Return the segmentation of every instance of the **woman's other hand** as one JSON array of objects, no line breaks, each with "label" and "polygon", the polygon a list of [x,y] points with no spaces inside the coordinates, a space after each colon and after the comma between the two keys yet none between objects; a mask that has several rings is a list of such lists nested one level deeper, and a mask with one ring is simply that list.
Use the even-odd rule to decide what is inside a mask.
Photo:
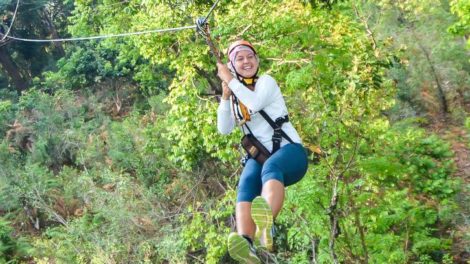
[{"label": "woman's other hand", "polygon": [[222,94],[222,98],[223,100],[227,100],[231,97],[230,96],[232,93],[226,82],[222,82],[222,89],[223,87]]},{"label": "woman's other hand", "polygon": [[228,84],[233,78],[233,76],[230,71],[226,65],[221,63],[217,63],[218,73],[219,78],[224,82]]}]

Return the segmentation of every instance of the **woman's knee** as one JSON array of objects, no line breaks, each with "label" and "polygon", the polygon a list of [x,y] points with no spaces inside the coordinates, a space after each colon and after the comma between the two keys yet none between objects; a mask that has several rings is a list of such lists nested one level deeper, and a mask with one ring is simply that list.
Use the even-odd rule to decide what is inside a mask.
[{"label": "woman's knee", "polygon": [[242,202],[249,202],[251,203],[254,199],[255,198],[261,194],[261,186],[259,189],[247,188],[242,188],[245,190],[241,190],[241,189],[239,185],[239,190],[237,194],[237,203]]},{"label": "woman's knee", "polygon": [[304,149],[301,144],[288,144],[283,147],[277,152],[267,160],[263,167],[261,174],[263,184],[268,181],[272,179],[278,180],[286,186],[293,184],[297,182],[302,179],[306,172],[308,164],[306,154]]},{"label": "woman's knee", "polygon": [[270,180],[276,180],[283,184],[284,184],[284,174],[280,166],[282,166],[281,164],[277,164],[277,163],[274,159],[272,160],[268,159],[265,163],[262,170],[261,175],[262,183],[263,185]]}]

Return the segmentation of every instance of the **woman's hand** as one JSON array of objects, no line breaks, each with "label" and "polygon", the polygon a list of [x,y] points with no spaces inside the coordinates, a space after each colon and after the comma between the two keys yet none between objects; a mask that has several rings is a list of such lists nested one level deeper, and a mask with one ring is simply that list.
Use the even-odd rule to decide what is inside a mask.
[{"label": "woman's hand", "polygon": [[224,82],[228,84],[233,78],[233,76],[230,71],[226,65],[221,63],[217,63],[218,73],[219,78]]},{"label": "woman's hand", "polygon": [[223,87],[222,94],[222,98],[223,100],[227,100],[231,97],[230,96],[232,93],[226,82],[222,82],[222,89]]}]

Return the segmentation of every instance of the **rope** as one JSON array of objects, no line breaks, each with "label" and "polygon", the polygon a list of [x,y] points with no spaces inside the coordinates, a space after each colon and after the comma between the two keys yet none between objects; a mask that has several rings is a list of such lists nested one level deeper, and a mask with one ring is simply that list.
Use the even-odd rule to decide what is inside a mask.
[{"label": "rope", "polygon": [[7,30],[6,34],[4,35],[0,41],[1,42],[2,42],[7,38],[10,31],[14,23],[18,9],[19,5],[19,2],[21,1],[17,0],[17,2],[13,16],[12,21],[10,25]]},{"label": "rope", "polygon": [[[132,32],[117,34],[112,34],[95,36],[83,37],[70,38],[48,39],[35,39],[21,38],[12,36],[8,36],[8,33],[12,27],[10,26],[7,33],[3,38],[2,41],[7,38],[18,41],[42,43],[47,42],[59,42],[78,41],[98,39],[103,39],[115,37],[122,37],[136,35],[140,35],[152,33],[173,32],[188,29],[194,29],[198,27],[196,24],[191,26],[175,27],[176,28],[159,29],[143,31],[136,32]],[[208,13],[204,19],[204,23],[205,23],[213,11],[220,0],[217,0],[212,6]],[[15,12],[15,17],[19,4],[19,0],[18,0]]]},{"label": "rope", "polygon": [[203,23],[202,23],[203,25],[206,21],[207,23],[207,20],[211,14],[212,12],[213,11],[220,0],[217,0],[212,6],[208,13],[204,19]]}]

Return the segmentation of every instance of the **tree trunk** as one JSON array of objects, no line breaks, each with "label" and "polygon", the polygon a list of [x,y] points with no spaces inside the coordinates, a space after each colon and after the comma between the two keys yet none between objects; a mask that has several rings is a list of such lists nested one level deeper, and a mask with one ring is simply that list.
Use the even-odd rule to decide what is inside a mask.
[{"label": "tree trunk", "polygon": [[8,55],[7,50],[7,49],[5,46],[0,48],[0,63],[5,74],[7,76],[11,79],[11,81],[14,85],[19,95],[21,94],[21,92],[27,89],[29,82],[21,73],[19,68],[18,67],[11,58],[9,53]]},{"label": "tree trunk", "polygon": [[335,250],[335,246],[336,238],[340,235],[339,221],[338,217],[337,206],[339,198],[338,187],[338,183],[340,176],[335,176],[332,172],[334,178],[333,187],[332,193],[333,192],[328,210],[328,213],[330,221],[330,236],[329,243],[330,255],[333,260],[333,264],[340,264]]},{"label": "tree trunk", "polygon": [[438,92],[438,96],[441,106],[442,114],[446,115],[449,111],[448,112],[448,107],[446,95],[444,90],[441,84],[439,77],[432,61],[429,53],[426,49],[416,37],[417,43],[420,48],[424,54],[427,62],[428,62],[432,74],[436,83],[437,88]]},{"label": "tree trunk", "polygon": [[219,84],[215,81],[209,73],[199,67],[195,65],[194,66],[194,67],[197,73],[201,76],[205,78],[208,82],[212,91],[217,95],[221,95],[222,93],[222,91]]},{"label": "tree trunk", "polygon": [[[53,39],[57,39],[60,38],[57,31],[55,26],[49,17],[49,12],[45,9],[44,9],[41,16],[46,26],[48,31],[51,35]],[[53,44],[55,48],[57,53],[60,57],[64,57],[65,56],[65,52],[61,42],[53,42]]]},{"label": "tree trunk", "polygon": [[[415,31],[413,23],[409,22],[407,26],[410,30],[417,44],[423,53],[430,68],[431,72],[433,78],[436,83],[438,95],[437,96],[439,100],[441,107],[441,112],[445,118],[448,113],[449,113],[448,104],[445,92],[440,80],[438,73],[432,60],[430,54],[426,48],[422,44],[420,39]],[[406,24],[406,17],[404,12],[402,8],[396,5],[397,11],[398,9],[400,15],[398,19],[401,23]]]},{"label": "tree trunk", "polygon": [[360,239],[362,247],[363,253],[363,260],[361,257],[360,261],[365,264],[368,264],[369,260],[368,252],[366,243],[364,227],[361,223],[360,218],[360,214],[359,210],[356,206],[354,199],[355,199],[351,193],[350,189],[346,186],[346,192],[347,192],[350,209],[352,210],[354,217],[354,222],[358,231],[359,231]]}]

